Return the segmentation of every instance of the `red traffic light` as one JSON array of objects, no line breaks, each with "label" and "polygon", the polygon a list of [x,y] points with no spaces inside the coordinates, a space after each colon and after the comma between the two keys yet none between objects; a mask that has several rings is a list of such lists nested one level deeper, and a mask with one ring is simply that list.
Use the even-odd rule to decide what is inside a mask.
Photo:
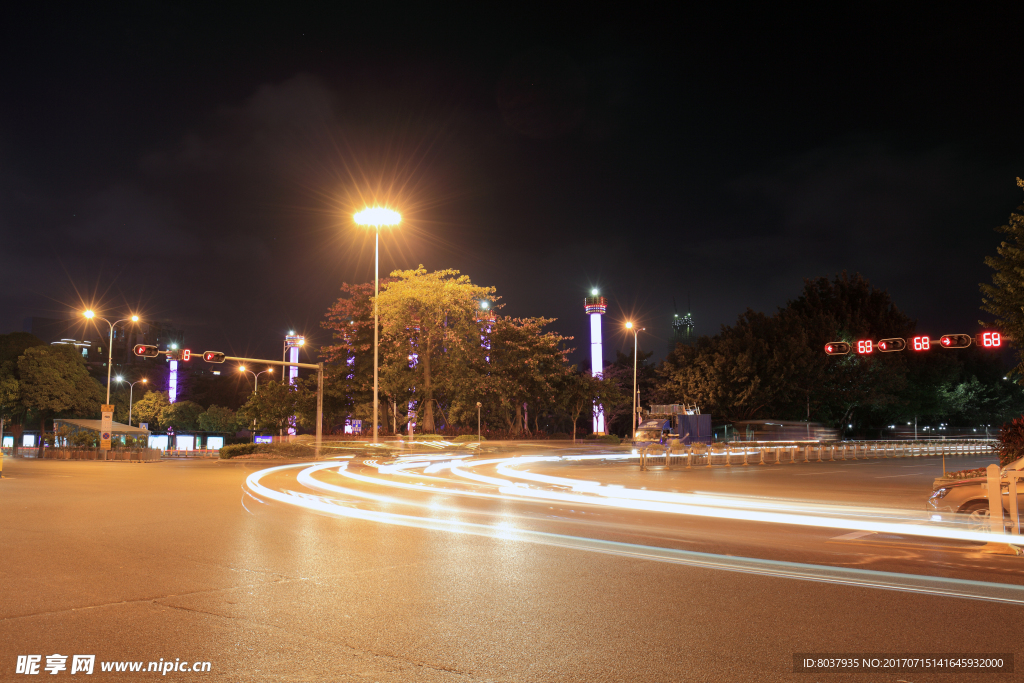
[{"label": "red traffic light", "polygon": [[856,343],[857,347],[856,349],[858,354],[868,354],[873,353],[874,349],[874,345],[872,340],[858,340]]},{"label": "red traffic light", "polygon": [[135,355],[148,358],[157,357],[160,353],[157,346],[149,345],[139,344],[134,346],[133,350]]},{"label": "red traffic light", "polygon": [[978,335],[976,341],[977,344],[985,348],[997,348],[1002,346],[1003,339],[1000,332],[985,332]]},{"label": "red traffic light", "polygon": [[905,340],[901,338],[892,338],[888,339],[884,339],[879,341],[876,346],[879,351],[886,352],[892,352],[901,351],[905,349],[907,345]]},{"label": "red traffic light", "polygon": [[222,352],[206,351],[203,355],[204,361],[211,363],[221,363],[225,362],[226,354]]},{"label": "red traffic light", "polygon": [[825,345],[826,354],[831,355],[844,355],[849,353],[851,348],[849,343],[843,342],[831,342]]},{"label": "red traffic light", "polygon": [[952,334],[950,335],[943,335],[940,339],[940,345],[944,348],[966,348],[970,346],[972,342],[972,339],[970,335],[962,334]]}]

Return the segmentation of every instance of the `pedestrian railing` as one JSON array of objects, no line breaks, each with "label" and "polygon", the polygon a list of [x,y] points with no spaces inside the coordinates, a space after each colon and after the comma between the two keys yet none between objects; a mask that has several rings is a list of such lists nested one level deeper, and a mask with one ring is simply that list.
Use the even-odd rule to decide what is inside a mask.
[{"label": "pedestrian railing", "polygon": [[998,451],[999,442],[994,440],[971,440],[957,441],[946,440],[942,441],[898,441],[822,443],[752,444],[736,443],[726,444],[661,445],[644,447],[637,455],[642,470],[651,465],[663,465],[670,468],[675,464],[685,468],[719,466],[777,465],[891,458],[934,457],[961,457],[991,455]]},{"label": "pedestrian railing", "polygon": [[197,449],[183,450],[168,450],[163,452],[163,458],[198,458],[205,457],[210,458],[219,457],[219,449]]}]

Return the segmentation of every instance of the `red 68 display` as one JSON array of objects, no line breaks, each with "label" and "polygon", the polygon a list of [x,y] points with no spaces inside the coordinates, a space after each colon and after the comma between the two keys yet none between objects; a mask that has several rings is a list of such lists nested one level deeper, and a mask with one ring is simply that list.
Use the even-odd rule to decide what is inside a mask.
[{"label": "red 68 display", "polygon": [[930,349],[930,341],[929,337],[925,336],[917,336],[912,338],[912,343],[914,351],[926,351]]},{"label": "red 68 display", "polygon": [[981,346],[988,348],[992,348],[1001,347],[1002,343],[1002,335],[998,332],[984,332],[979,335],[979,341]]},{"label": "red 68 display", "polygon": [[856,342],[857,346],[857,354],[869,354],[873,352],[874,346],[872,340],[859,340]]}]

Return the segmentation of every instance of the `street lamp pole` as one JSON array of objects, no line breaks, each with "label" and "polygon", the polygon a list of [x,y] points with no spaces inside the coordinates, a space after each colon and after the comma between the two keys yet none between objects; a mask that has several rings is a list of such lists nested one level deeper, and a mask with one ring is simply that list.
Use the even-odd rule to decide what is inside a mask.
[{"label": "street lamp pole", "polygon": [[637,375],[638,341],[638,335],[639,331],[645,331],[646,328],[635,328],[632,322],[626,322],[626,328],[634,333],[634,361],[633,384],[633,405],[632,426],[633,438],[636,439],[636,429],[638,418],[637,412],[638,402]]},{"label": "street lamp pole", "polygon": [[108,372],[106,394],[106,404],[110,405],[110,392],[112,361],[112,346],[113,330],[116,325],[122,322],[138,322],[139,318],[138,315],[133,315],[129,318],[118,320],[113,323],[102,317],[98,316],[91,310],[87,310],[82,314],[88,319],[97,319],[102,320],[108,324],[109,330],[108,353]]},{"label": "street lamp pole", "polygon": [[244,365],[239,367],[240,371],[248,373],[254,375],[254,394],[258,393],[258,376],[265,373],[273,371],[273,368],[268,368],[265,370],[258,373],[254,373],[253,371],[249,370],[248,371]]},{"label": "street lamp pole", "polygon": [[380,207],[365,208],[354,215],[354,219],[357,224],[375,228],[375,267],[374,290],[374,356],[373,443],[378,443],[378,373],[379,351],[379,319],[378,308],[379,286],[379,242],[380,228],[384,226],[393,226],[399,224],[401,220],[401,215],[392,210]]},{"label": "street lamp pole", "polygon": [[480,413],[482,405],[481,401],[476,404],[478,410],[478,442],[482,442],[481,435],[481,422]]},{"label": "street lamp pole", "polygon": [[[128,425],[131,426],[132,417],[133,399],[133,388],[135,383],[148,383],[148,378],[143,378],[142,380],[138,380],[135,382],[129,383],[130,387],[129,410]],[[123,378],[119,377],[116,379],[120,382],[124,382]]]}]

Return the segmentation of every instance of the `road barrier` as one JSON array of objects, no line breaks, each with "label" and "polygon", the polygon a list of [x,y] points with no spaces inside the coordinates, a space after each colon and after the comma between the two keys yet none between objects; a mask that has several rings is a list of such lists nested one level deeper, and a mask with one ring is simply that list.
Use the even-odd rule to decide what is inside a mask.
[{"label": "road barrier", "polygon": [[190,450],[170,450],[164,451],[162,457],[167,458],[215,458],[219,457],[219,449],[194,449]]},{"label": "road barrier", "polygon": [[661,445],[646,446],[637,453],[642,471],[658,463],[670,469],[673,463],[687,468],[719,466],[755,466],[893,458],[932,457],[964,457],[995,454],[1000,446],[997,440],[967,440],[959,441],[946,440],[942,441],[895,441],[824,443],[750,444],[739,442],[721,444]]}]

